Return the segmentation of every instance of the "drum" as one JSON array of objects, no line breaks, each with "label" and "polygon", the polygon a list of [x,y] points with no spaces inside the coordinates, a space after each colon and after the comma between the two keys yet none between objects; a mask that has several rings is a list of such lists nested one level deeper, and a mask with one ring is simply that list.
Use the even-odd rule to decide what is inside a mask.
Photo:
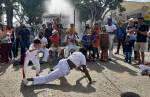
[{"label": "drum", "polygon": [[104,61],[108,61],[108,56],[109,42],[109,35],[107,33],[104,33],[100,34],[100,47],[102,52],[101,55],[101,60]]}]

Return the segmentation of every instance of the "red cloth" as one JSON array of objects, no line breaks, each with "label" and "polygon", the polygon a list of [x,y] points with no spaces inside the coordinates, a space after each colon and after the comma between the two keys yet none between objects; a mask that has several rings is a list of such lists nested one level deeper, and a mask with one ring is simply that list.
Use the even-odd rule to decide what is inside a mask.
[{"label": "red cloth", "polygon": [[52,35],[50,38],[50,39],[52,43],[52,44],[57,45],[59,45],[60,40],[59,42],[60,38],[58,34],[54,34],[56,35]]}]

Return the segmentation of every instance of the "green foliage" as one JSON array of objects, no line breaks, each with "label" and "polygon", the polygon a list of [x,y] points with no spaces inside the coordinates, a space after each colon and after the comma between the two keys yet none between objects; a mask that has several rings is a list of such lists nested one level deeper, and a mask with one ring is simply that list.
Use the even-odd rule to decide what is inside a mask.
[{"label": "green foliage", "polygon": [[29,23],[36,23],[36,24],[42,21],[40,20],[45,10],[44,9],[43,4],[44,0],[23,0],[20,2],[24,9],[24,12],[29,19]]}]

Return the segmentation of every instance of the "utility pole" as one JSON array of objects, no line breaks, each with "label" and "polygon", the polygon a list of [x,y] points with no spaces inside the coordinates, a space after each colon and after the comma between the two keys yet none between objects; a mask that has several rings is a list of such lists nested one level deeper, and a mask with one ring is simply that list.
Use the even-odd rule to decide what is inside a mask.
[{"label": "utility pole", "polygon": [[74,8],[74,26],[76,23],[76,12]]}]

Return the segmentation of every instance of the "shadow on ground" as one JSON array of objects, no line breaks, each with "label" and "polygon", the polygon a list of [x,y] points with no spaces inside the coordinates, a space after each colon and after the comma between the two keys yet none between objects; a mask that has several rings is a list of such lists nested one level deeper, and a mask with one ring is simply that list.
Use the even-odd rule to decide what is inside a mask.
[{"label": "shadow on ground", "polygon": [[33,86],[29,86],[25,87],[21,86],[20,92],[22,93],[24,97],[37,97],[37,96],[40,92],[44,92],[42,91],[41,91],[37,93],[34,92],[34,90],[43,89],[48,89],[46,88],[54,90],[59,90],[65,92],[69,92],[84,93],[89,93],[96,92],[96,89],[89,84],[87,86],[83,86],[80,82],[83,78],[85,78],[85,76],[77,80],[75,85],[73,85],[69,84],[66,78],[61,78],[60,81],[60,85],[52,84],[39,85]]},{"label": "shadow on ground", "polygon": [[99,62],[101,61],[97,62],[88,63],[88,68],[93,71],[93,70],[99,73],[101,73],[103,70],[108,69],[115,72],[120,73],[128,72],[130,75],[137,76],[137,72],[129,68],[118,63],[116,60],[118,60],[125,61],[122,59],[117,57],[113,57],[116,59],[108,62]]},{"label": "shadow on ground", "polygon": [[11,64],[0,64],[0,76],[1,76],[5,73],[7,69],[10,65]]}]

